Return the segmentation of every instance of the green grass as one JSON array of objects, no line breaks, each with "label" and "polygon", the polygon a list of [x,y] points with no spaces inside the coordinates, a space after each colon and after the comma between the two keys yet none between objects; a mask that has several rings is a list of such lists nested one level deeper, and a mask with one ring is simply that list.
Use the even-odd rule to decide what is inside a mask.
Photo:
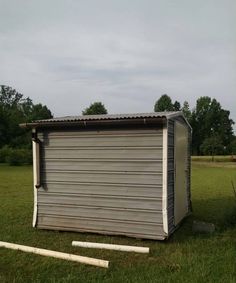
[{"label": "green grass", "polygon": [[192,161],[205,162],[212,162],[212,158],[215,163],[218,162],[236,162],[236,157],[235,155],[231,156],[233,155],[219,155],[217,156],[192,156]]},{"label": "green grass", "polygon": [[[231,180],[236,181],[236,167],[230,168],[222,163],[220,167],[208,166],[207,162],[201,165],[197,162],[192,165],[192,188],[193,214],[185,220],[183,224],[168,241],[163,242],[133,239],[124,237],[116,237],[87,234],[37,230],[31,228],[33,203],[32,184],[32,170],[31,166],[16,167],[0,166],[0,240],[10,242],[33,246],[110,260],[112,264],[108,270],[71,262],[5,249],[0,249],[0,282],[84,282],[143,282],[236,282],[236,239],[235,210],[236,202],[233,196]],[[150,246],[152,252],[148,255],[109,251],[93,250],[71,247],[71,240],[92,241],[136,245]],[[193,220],[201,220],[216,223],[217,231],[213,234],[193,234],[191,227]]]}]

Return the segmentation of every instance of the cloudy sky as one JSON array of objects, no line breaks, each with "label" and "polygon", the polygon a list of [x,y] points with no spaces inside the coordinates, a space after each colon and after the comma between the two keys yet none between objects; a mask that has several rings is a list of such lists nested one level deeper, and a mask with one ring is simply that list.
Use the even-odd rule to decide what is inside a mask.
[{"label": "cloudy sky", "polygon": [[92,0],[39,0],[0,0],[0,84],[9,85],[30,98],[36,103],[40,102],[47,105],[56,116],[81,114],[82,110],[94,101],[102,101],[110,113],[148,112],[153,110],[154,103],[165,92],[174,100],[189,101],[192,108],[197,98],[205,95],[214,97],[227,109],[231,111],[231,117],[236,121],[236,1],[232,0],[128,0]]}]

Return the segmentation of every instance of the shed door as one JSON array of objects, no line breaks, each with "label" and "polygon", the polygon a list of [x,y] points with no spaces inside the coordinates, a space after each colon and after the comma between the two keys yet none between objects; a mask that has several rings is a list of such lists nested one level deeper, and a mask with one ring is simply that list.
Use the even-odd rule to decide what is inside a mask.
[{"label": "shed door", "polygon": [[179,122],[175,122],[175,187],[174,204],[175,226],[185,217],[188,211],[187,192],[187,165],[188,143],[188,131],[186,127]]}]

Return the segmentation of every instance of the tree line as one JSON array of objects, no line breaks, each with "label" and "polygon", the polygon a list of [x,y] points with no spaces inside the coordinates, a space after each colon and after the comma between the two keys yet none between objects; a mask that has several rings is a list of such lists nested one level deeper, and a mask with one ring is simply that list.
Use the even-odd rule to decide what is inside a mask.
[{"label": "tree line", "polygon": [[[158,99],[154,105],[154,112],[167,111],[182,111],[193,129],[192,142],[192,153],[195,155],[232,154],[236,154],[236,139],[233,132],[233,121],[230,117],[230,112],[224,109],[216,99],[205,96],[198,98],[194,108],[190,109],[188,101],[185,101],[182,106],[179,101],[173,101],[166,93]],[[17,154],[23,156],[27,155],[24,150],[30,151],[31,147],[31,135],[29,131],[19,127],[19,123],[29,122],[42,119],[48,119],[53,117],[52,113],[47,106],[40,103],[36,104],[28,97],[25,97],[14,89],[8,86],[0,85],[0,162],[4,160],[5,156],[12,152],[13,161]],[[82,115],[86,115],[107,114],[108,112],[103,103],[99,102],[95,102],[82,111]]]},{"label": "tree line", "polygon": [[1,85],[0,88],[0,147],[7,145],[14,148],[26,148],[30,146],[29,137],[30,136],[28,131],[19,127],[19,124],[25,122],[29,122],[33,120],[52,118],[52,114],[50,110],[44,105],[40,104],[34,104],[32,100],[28,97],[25,98],[23,95],[10,87],[9,86]]},{"label": "tree line", "polygon": [[0,87],[0,162],[7,162],[12,165],[27,164],[32,164],[31,143],[31,134],[29,130],[23,129],[19,127],[19,123],[29,122],[35,120],[43,119],[52,118],[52,114],[50,110],[46,106],[41,104],[42,103],[34,104],[33,102],[29,97],[25,97],[20,93],[8,86],[2,85]]},{"label": "tree line", "polygon": [[171,98],[168,95],[164,94],[156,102],[153,110],[157,112],[162,111],[182,111],[191,126],[193,131],[192,136],[192,155],[204,155],[227,154],[236,154],[236,140],[234,135],[233,128],[234,121],[230,117],[230,111],[223,109],[221,105],[215,98],[211,98],[208,96],[203,96],[197,99],[195,107],[191,110],[187,101],[184,102],[182,106],[178,101],[172,102]]}]

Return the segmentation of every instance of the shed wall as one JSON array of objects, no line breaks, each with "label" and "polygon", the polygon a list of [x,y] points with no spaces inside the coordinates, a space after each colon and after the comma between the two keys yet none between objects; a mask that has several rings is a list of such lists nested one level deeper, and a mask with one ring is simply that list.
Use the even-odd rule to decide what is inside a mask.
[{"label": "shed wall", "polygon": [[41,170],[42,186],[38,191],[38,206],[37,227],[48,229],[94,232],[108,234],[115,234],[154,239],[162,239],[166,236],[163,231],[162,206],[162,159],[163,137],[162,128],[153,128],[127,129],[114,130],[110,129],[84,131],[74,130],[58,130],[44,131],[38,134],[41,144]]},{"label": "shed wall", "polygon": [[168,120],[168,146],[169,150],[168,151],[168,207],[169,235],[174,232],[174,231],[177,227],[175,225],[174,220],[175,214],[174,216],[175,200],[175,122],[179,122],[183,125],[188,129],[188,148],[186,164],[186,186],[187,192],[189,212],[191,212],[191,188],[190,190],[191,184],[191,130],[187,124],[183,117],[176,117],[178,118]]},{"label": "shed wall", "polygon": [[187,187],[187,191],[188,203],[189,213],[193,212],[192,211],[191,194],[191,160],[192,146],[191,148],[192,142],[192,132],[191,128],[187,125],[185,120],[184,118],[180,116],[181,117],[176,117],[175,120],[179,122],[185,126],[188,130],[188,149],[186,169]]}]

